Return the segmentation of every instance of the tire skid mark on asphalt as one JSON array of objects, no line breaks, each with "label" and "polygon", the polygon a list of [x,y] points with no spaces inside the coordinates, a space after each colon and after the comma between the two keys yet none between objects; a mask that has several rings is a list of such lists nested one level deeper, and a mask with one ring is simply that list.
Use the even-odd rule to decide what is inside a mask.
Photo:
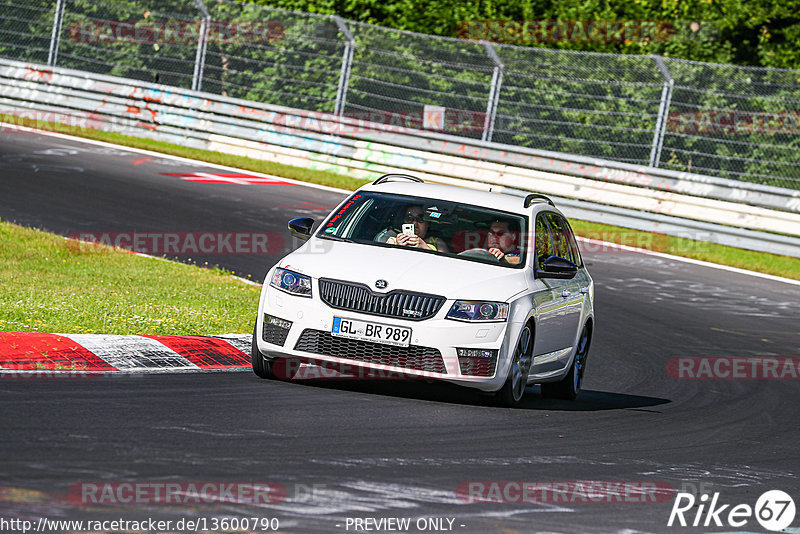
[{"label": "tire skid mark on asphalt", "polygon": [[702,281],[689,279],[680,265],[674,265],[663,259],[644,255],[637,256],[632,255],[586,255],[587,262],[626,267],[636,269],[636,275],[631,272],[620,276],[603,276],[596,284],[609,291],[635,294],[648,299],[652,302],[678,302],[683,305],[705,311],[751,317],[776,318],[791,316],[800,300],[800,289],[793,287],[776,287],[776,291],[769,294],[757,295],[738,290],[744,282],[733,284],[726,278],[719,278],[717,282]]},{"label": "tire skid mark on asphalt", "polygon": [[654,463],[647,460],[641,462],[654,464],[637,474],[644,477],[651,477],[655,476],[669,479],[673,479],[687,483],[711,483],[715,486],[722,488],[758,487],[770,484],[777,484],[784,480],[796,480],[796,474],[789,470],[770,470],[747,465],[727,466],[729,465],[705,466],[693,464],[678,464],[674,465]]},{"label": "tire skid mark on asphalt", "polygon": [[310,463],[346,467],[365,467],[369,468],[382,467],[436,466],[434,467],[465,465],[490,466],[539,465],[566,464],[597,465],[616,465],[616,462],[581,458],[573,456],[527,456],[525,457],[492,457],[470,458],[435,457],[418,458],[393,457],[375,458],[360,458],[310,459]]},{"label": "tire skid mark on asphalt", "polygon": [[779,300],[751,295],[743,295],[732,292],[720,285],[707,284],[683,279],[675,279],[668,281],[658,282],[644,278],[626,278],[605,278],[602,283],[606,289],[619,292],[635,292],[638,296],[648,298],[651,302],[672,301],[704,311],[733,314],[742,316],[776,318],[785,317],[797,307],[797,301],[791,299]]},{"label": "tire skid mark on asphalt", "polygon": [[[401,515],[408,516],[418,509],[426,509],[425,515],[435,515],[435,511],[431,512],[431,506],[442,506],[442,515],[449,515],[479,517],[508,517],[522,514],[537,513],[568,513],[576,510],[558,504],[541,502],[533,503],[506,505],[500,510],[497,503],[474,504],[461,501],[454,490],[447,490],[436,488],[358,480],[340,482],[334,485],[325,485],[313,488],[313,499],[288,499],[280,503],[247,504],[251,506],[270,509],[299,517],[309,516],[318,518],[325,515],[327,519],[344,520],[353,514],[384,514],[390,511],[402,511]],[[453,506],[464,507],[454,515]]]}]

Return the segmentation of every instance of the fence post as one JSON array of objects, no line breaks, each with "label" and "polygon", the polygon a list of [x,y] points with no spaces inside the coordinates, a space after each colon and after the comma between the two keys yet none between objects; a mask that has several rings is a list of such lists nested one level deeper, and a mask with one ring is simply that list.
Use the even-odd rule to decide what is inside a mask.
[{"label": "fence post", "polygon": [[352,63],[355,46],[355,41],[344,20],[339,15],[333,15],[333,19],[342,34],[346,40],[345,47],[342,59],[342,63],[337,91],[334,114],[341,117],[344,113]]},{"label": "fence post", "polygon": [[48,66],[55,66],[57,61],[58,51],[63,20],[64,8],[64,0],[57,0],[56,2],[53,26],[52,30],[50,47],[48,57]]},{"label": "fence post", "polygon": [[651,151],[649,163],[649,167],[658,167],[660,163],[661,152],[663,147],[664,136],[666,131],[674,81],[662,57],[657,55],[652,56],[664,80],[658,114]]},{"label": "fence post", "polygon": [[503,69],[504,67],[499,57],[491,44],[486,41],[481,41],[488,55],[495,65],[493,72],[486,112],[483,131],[481,141],[491,142],[494,128],[497,108],[499,99],[500,89],[502,85]]},{"label": "fence post", "polygon": [[203,18],[200,28],[198,39],[196,56],[192,81],[192,90],[196,91],[200,91],[202,86],[203,74],[207,48],[207,39],[210,20],[210,16],[202,0],[194,0],[196,7],[201,11]]}]

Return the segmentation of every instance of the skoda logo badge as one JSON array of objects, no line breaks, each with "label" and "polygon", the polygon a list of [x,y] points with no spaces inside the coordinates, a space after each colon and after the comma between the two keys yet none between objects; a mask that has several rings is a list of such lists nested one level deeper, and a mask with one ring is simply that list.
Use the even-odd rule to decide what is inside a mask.
[{"label": "skoda logo badge", "polygon": [[388,285],[387,281],[383,279],[378,279],[375,283],[375,287],[379,289],[383,289],[387,287]]}]

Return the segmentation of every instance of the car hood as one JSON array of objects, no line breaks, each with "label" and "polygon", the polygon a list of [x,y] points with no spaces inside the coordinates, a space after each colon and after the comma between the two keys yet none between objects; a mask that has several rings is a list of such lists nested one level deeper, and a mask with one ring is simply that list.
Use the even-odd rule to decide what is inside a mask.
[{"label": "car hood", "polygon": [[[387,292],[398,289],[415,291],[438,295],[453,299],[506,301],[528,287],[524,269],[514,269],[480,263],[457,258],[446,257],[399,248],[358,244],[313,238],[299,249],[282,259],[278,265],[315,278],[325,278],[364,283],[376,292]],[[379,279],[385,280],[388,286],[382,290],[377,290],[374,283]]]}]

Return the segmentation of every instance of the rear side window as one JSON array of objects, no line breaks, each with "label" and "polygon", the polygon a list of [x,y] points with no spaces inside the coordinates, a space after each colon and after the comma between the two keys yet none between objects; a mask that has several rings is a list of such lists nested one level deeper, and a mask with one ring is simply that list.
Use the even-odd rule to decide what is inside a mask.
[{"label": "rear side window", "polygon": [[581,266],[582,262],[579,250],[573,233],[567,221],[561,216],[551,212],[547,212],[546,216],[552,232],[554,255],[561,257],[570,261],[576,265]]},{"label": "rear side window", "polygon": [[554,254],[553,244],[549,229],[545,220],[545,214],[541,213],[536,217],[535,232],[536,269],[543,269],[543,264],[546,259]]},{"label": "rear side window", "polygon": [[568,222],[565,221],[565,227],[570,247],[571,257],[575,259],[570,260],[578,266],[582,266],[582,259],[579,248],[576,241],[575,236]]}]

